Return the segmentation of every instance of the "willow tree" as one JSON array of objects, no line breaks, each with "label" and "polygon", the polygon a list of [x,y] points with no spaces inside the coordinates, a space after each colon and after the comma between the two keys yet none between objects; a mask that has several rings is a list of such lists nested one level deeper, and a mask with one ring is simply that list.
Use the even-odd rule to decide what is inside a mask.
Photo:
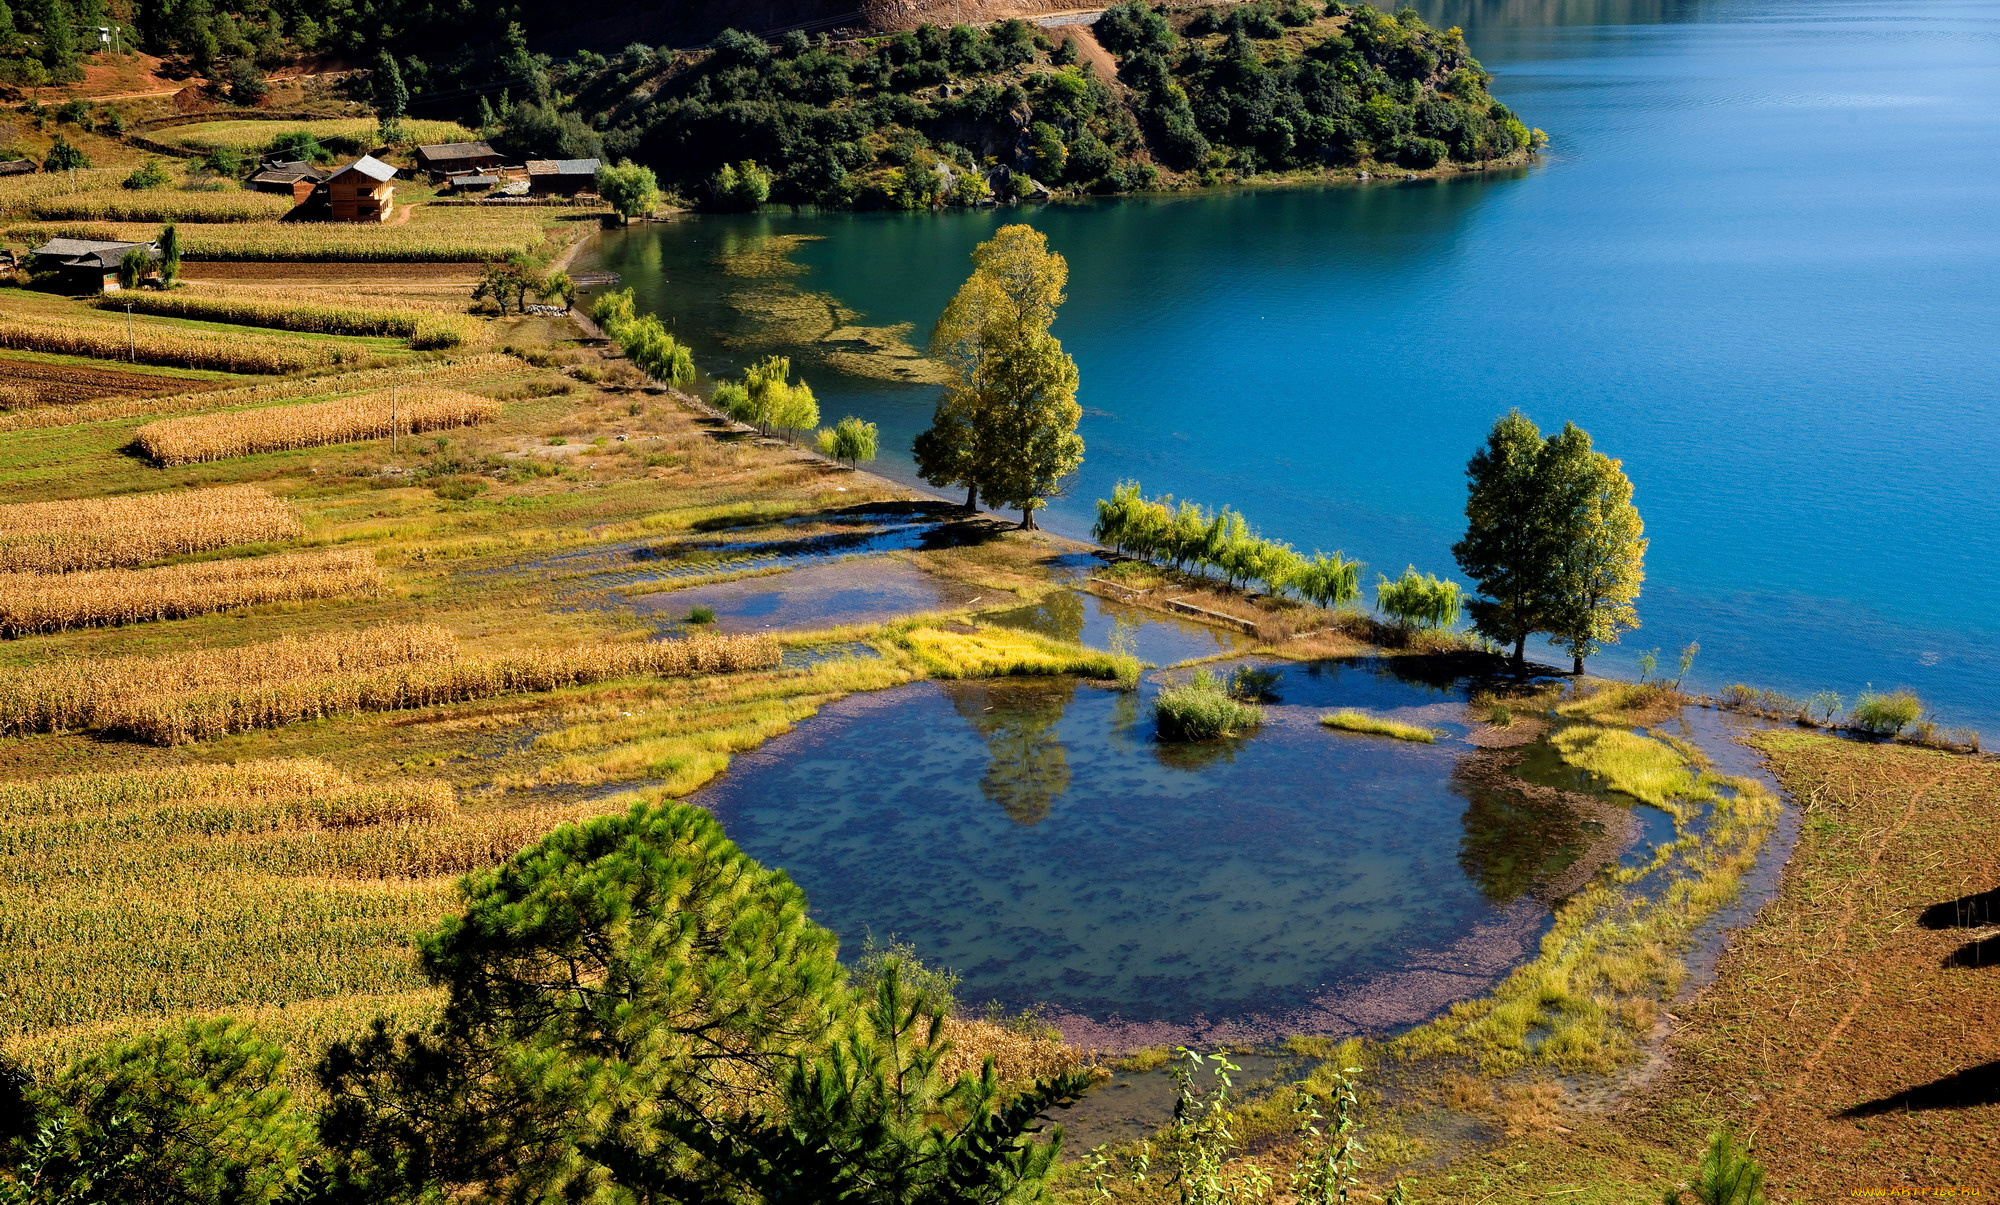
[{"label": "willow tree", "polygon": [[931,354],[950,374],[930,427],[917,437],[914,448],[918,471],[933,485],[968,489],[967,508],[975,510],[982,495],[992,505],[1020,509],[1023,528],[1034,528],[1034,512],[1060,491],[1063,480],[1083,462],[1083,443],[1076,431],[1081,415],[1076,364],[1050,332],[1067,281],[1067,262],[1047,248],[1045,237],[1027,225],[1005,226],[973,252],[974,271],[945,309],[931,336]]},{"label": "willow tree", "polygon": [[1643,560],[1648,543],[1640,516],[1632,501],[1633,487],[1620,462],[1594,450],[1589,435],[1572,424],[1547,442],[1542,458],[1545,500],[1550,512],[1549,528],[1558,548],[1553,592],[1547,622],[1554,643],[1567,649],[1574,659],[1573,672],[1582,675],[1586,658],[1639,624],[1634,604],[1644,578]]}]

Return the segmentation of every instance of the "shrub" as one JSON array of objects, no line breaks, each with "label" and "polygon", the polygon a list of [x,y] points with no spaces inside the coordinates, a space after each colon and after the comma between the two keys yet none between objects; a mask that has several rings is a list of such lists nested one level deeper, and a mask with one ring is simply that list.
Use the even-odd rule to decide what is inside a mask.
[{"label": "shrub", "polygon": [[1854,706],[1851,713],[1853,726],[1867,732],[1892,737],[1918,722],[1923,712],[1923,703],[1913,691],[1903,689],[1884,694],[1871,691],[1864,693]]},{"label": "shrub", "polygon": [[126,176],[122,183],[122,187],[129,190],[144,190],[160,188],[171,181],[168,174],[158,159],[148,159],[144,164]]},{"label": "shrub", "polygon": [[1171,741],[1202,741],[1234,735],[1259,724],[1262,718],[1261,707],[1231,698],[1220,680],[1209,670],[1200,670],[1187,682],[1167,687],[1160,692],[1155,704],[1157,730],[1161,739]]}]

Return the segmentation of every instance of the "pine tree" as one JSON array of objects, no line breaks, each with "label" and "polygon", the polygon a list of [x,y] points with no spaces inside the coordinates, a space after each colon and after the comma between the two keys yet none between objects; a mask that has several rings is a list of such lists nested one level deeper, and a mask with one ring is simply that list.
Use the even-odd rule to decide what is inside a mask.
[{"label": "pine tree", "polygon": [[1572,652],[1574,674],[1583,674],[1585,658],[1639,624],[1634,604],[1644,577],[1643,560],[1647,545],[1640,516],[1632,502],[1632,487],[1619,462],[1593,450],[1589,434],[1569,423],[1544,448],[1540,470],[1551,538],[1555,541],[1557,570],[1548,610],[1552,641]]},{"label": "pine tree", "polygon": [[1020,508],[1023,528],[1034,528],[1033,515],[1083,461],[1083,442],[1075,431],[1082,412],[1075,399],[1078,380],[1076,365],[1049,331],[1063,298],[1068,266],[1061,256],[1047,250],[1045,237],[1025,224],[1004,227],[973,252],[974,271],[948,305],[932,334],[931,353],[952,375],[929,429],[918,437],[915,450],[920,473],[935,486],[967,486],[969,510],[983,494],[989,504]]},{"label": "pine tree", "polygon": [[554,1200],[603,1179],[677,1176],[689,1172],[688,1140],[725,1146],[724,1132],[755,1126],[766,1101],[745,1085],[776,1083],[803,1058],[825,1051],[847,1002],[833,935],[808,918],[804,894],[786,877],[744,856],[704,809],[668,802],[561,828],[496,868],[474,873],[460,885],[465,910],[418,939],[420,966],[447,995],[442,1019],[427,1032],[396,1036],[380,1021],[368,1037],[335,1045],[318,1072],[328,1100],[320,1131],[362,1199],[399,1199],[476,1185],[508,1199]]},{"label": "pine tree", "polygon": [[1525,644],[1530,634],[1548,629],[1543,606],[1552,593],[1555,565],[1541,492],[1540,467],[1544,440],[1536,425],[1516,409],[1496,422],[1485,446],[1468,462],[1467,534],[1452,549],[1460,569],[1476,584],[1481,595],[1466,604],[1476,631],[1502,645],[1512,644],[1516,671],[1525,669]]}]

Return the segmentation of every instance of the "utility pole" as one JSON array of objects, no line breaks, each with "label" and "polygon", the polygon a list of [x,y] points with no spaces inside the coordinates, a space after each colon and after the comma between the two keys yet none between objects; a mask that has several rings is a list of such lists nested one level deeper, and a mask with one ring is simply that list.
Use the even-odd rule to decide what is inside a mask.
[{"label": "utility pole", "polygon": [[398,400],[398,388],[392,385],[392,456],[397,454],[398,444],[399,426],[397,406]]},{"label": "utility pole", "polygon": [[128,322],[128,362],[136,363],[136,349],[133,328],[133,318],[132,301],[126,300],[125,305]]}]

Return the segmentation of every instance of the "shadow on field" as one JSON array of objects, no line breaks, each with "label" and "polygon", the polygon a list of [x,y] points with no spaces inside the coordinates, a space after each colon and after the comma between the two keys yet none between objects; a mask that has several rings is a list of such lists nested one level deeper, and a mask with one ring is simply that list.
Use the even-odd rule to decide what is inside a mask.
[{"label": "shadow on field", "polygon": [[1932,905],[1924,909],[1919,918],[1920,924],[1929,929],[1973,928],[2000,923],[2000,887],[1988,891],[1969,895]]},{"label": "shadow on field", "polygon": [[1861,1118],[1890,1113],[1970,1108],[2000,1104],[2000,1060],[1957,1072],[1923,1085],[1854,1106],[1839,1115],[1846,1118]]}]

